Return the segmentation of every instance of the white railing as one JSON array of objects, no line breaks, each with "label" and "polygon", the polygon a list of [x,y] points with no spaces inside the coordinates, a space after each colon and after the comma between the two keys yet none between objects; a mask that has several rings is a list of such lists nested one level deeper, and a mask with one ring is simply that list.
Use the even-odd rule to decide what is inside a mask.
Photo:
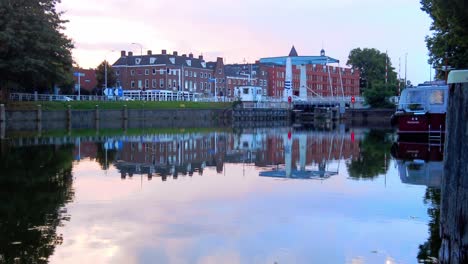
[{"label": "white railing", "polygon": [[122,97],[116,96],[108,96],[86,95],[64,95],[42,94],[20,93],[10,93],[10,100],[15,101],[137,101],[182,101],[205,102],[232,102],[233,98],[217,96],[219,97],[210,97],[199,93],[187,92],[178,92],[159,90],[150,90],[146,91],[134,90],[125,90]]}]

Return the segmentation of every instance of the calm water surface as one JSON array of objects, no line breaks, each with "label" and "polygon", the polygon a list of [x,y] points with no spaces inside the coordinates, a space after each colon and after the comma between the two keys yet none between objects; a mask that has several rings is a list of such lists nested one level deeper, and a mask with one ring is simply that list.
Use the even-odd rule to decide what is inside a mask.
[{"label": "calm water surface", "polygon": [[39,263],[339,263],[414,263],[437,250],[437,241],[432,240],[437,230],[440,179],[436,171],[442,169],[437,162],[413,163],[391,157],[392,133],[362,129],[315,131],[276,128],[272,129],[246,129],[241,131],[193,132],[187,131],[153,132],[116,135],[12,137],[2,142],[0,165],[0,262]]}]

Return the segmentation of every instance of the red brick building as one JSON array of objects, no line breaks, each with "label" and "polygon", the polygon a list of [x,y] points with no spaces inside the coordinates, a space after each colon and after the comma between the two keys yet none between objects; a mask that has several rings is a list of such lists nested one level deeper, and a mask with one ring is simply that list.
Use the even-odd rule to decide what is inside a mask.
[{"label": "red brick building", "polygon": [[[360,95],[359,83],[360,75],[359,71],[354,69],[349,68],[318,64],[306,64],[306,74],[307,80],[306,84],[308,88],[308,96],[356,96]],[[263,65],[268,77],[268,89],[267,96],[281,96],[284,88],[286,66],[270,65]],[[300,81],[300,70],[298,66],[293,65],[293,76],[292,80],[293,92],[294,95],[299,95]],[[298,56],[294,47],[293,46],[289,56]],[[321,56],[325,58],[325,51],[321,50]]]},{"label": "red brick building", "polygon": [[[113,65],[117,78],[117,86],[121,86],[126,90],[162,90],[192,92],[212,96],[216,95],[221,96],[234,97],[234,89],[240,86],[251,85],[264,87],[264,95],[276,97],[282,96],[285,79],[285,66],[257,63],[253,64],[236,64],[224,65],[222,58],[218,57],[215,62],[205,62],[202,56],[194,57],[192,53],[179,55],[176,50],[170,55],[165,49],[159,54],[153,54],[149,49],[146,55],[136,56],[131,52],[122,51],[121,56]],[[356,96],[360,95],[359,84],[359,72],[353,69],[319,64],[307,64],[306,68],[308,96]],[[299,95],[300,77],[300,69],[293,65],[293,95]],[[290,54],[297,56],[294,47]]]},{"label": "red brick building", "polygon": [[[163,90],[193,92],[209,94],[212,94],[214,84],[209,81],[214,75],[214,70],[209,68],[201,55],[196,58],[191,53],[188,55],[184,54],[180,55],[175,51],[170,55],[166,50],[162,50],[161,54],[152,54],[152,50],[148,50],[147,54],[142,56],[134,56],[133,52],[128,52],[122,51],[121,56],[113,65],[117,78],[117,86],[121,86],[126,90]],[[222,58],[218,58],[218,61],[222,62]]]},{"label": "red brick building", "polygon": [[[88,69],[74,68],[73,70],[74,72],[78,72],[84,75],[80,77],[80,89],[82,90],[86,90],[90,92],[92,92],[95,87],[97,86],[96,71],[95,69]],[[78,77],[74,76],[73,79],[74,77],[75,90],[79,89],[78,88]]]}]

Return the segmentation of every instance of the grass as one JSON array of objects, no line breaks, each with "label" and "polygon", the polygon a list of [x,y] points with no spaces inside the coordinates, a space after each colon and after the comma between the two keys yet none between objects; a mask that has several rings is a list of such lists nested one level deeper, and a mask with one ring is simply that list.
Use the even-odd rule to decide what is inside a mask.
[{"label": "grass", "polygon": [[150,101],[76,101],[72,101],[70,102],[10,102],[6,104],[6,109],[11,110],[21,110],[25,111],[32,110],[36,110],[38,105],[41,105],[42,109],[46,111],[51,110],[66,110],[69,104],[71,109],[80,110],[88,110],[95,109],[97,104],[100,109],[121,109],[126,105],[128,109],[181,109],[224,109],[232,107],[232,103],[216,102],[191,102],[169,101],[154,102]]}]

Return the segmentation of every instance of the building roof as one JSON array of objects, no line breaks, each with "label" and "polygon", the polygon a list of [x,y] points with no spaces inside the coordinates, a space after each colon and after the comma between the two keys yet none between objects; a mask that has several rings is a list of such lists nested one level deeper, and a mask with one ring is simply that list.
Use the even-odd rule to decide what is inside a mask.
[{"label": "building roof", "polygon": [[294,46],[292,46],[292,48],[289,54],[289,57],[297,57],[298,55],[298,54]]},{"label": "building roof", "polygon": [[327,56],[326,57],[323,48],[321,52],[321,56],[299,56],[294,46],[292,48],[288,56],[263,58],[259,60],[261,64],[268,64],[284,66],[286,63],[287,58],[291,58],[292,65],[300,65],[315,64],[319,64],[323,65],[331,63],[339,63],[339,60]]},{"label": "building roof", "polygon": [[251,78],[255,77],[255,76],[258,71],[259,65],[257,64],[227,64],[229,65],[225,65],[225,75],[228,77],[232,77],[247,78],[246,74],[247,75],[251,73],[250,72],[251,70],[252,72]]},{"label": "building roof", "polygon": [[193,57],[192,59],[188,56],[183,56],[168,54],[152,54],[154,55],[132,56],[124,56],[119,58],[113,65],[114,67],[125,66],[147,66],[156,65],[177,66],[181,67],[182,66],[186,67],[199,68],[207,69],[207,63],[202,59]]},{"label": "building roof", "polygon": [[300,56],[296,57],[276,57],[264,58],[260,59],[260,63],[264,64],[285,65],[286,65],[286,62],[287,58],[291,58],[291,61],[293,65],[297,65],[318,64],[323,65],[333,63],[339,63],[339,60],[326,56]]}]

